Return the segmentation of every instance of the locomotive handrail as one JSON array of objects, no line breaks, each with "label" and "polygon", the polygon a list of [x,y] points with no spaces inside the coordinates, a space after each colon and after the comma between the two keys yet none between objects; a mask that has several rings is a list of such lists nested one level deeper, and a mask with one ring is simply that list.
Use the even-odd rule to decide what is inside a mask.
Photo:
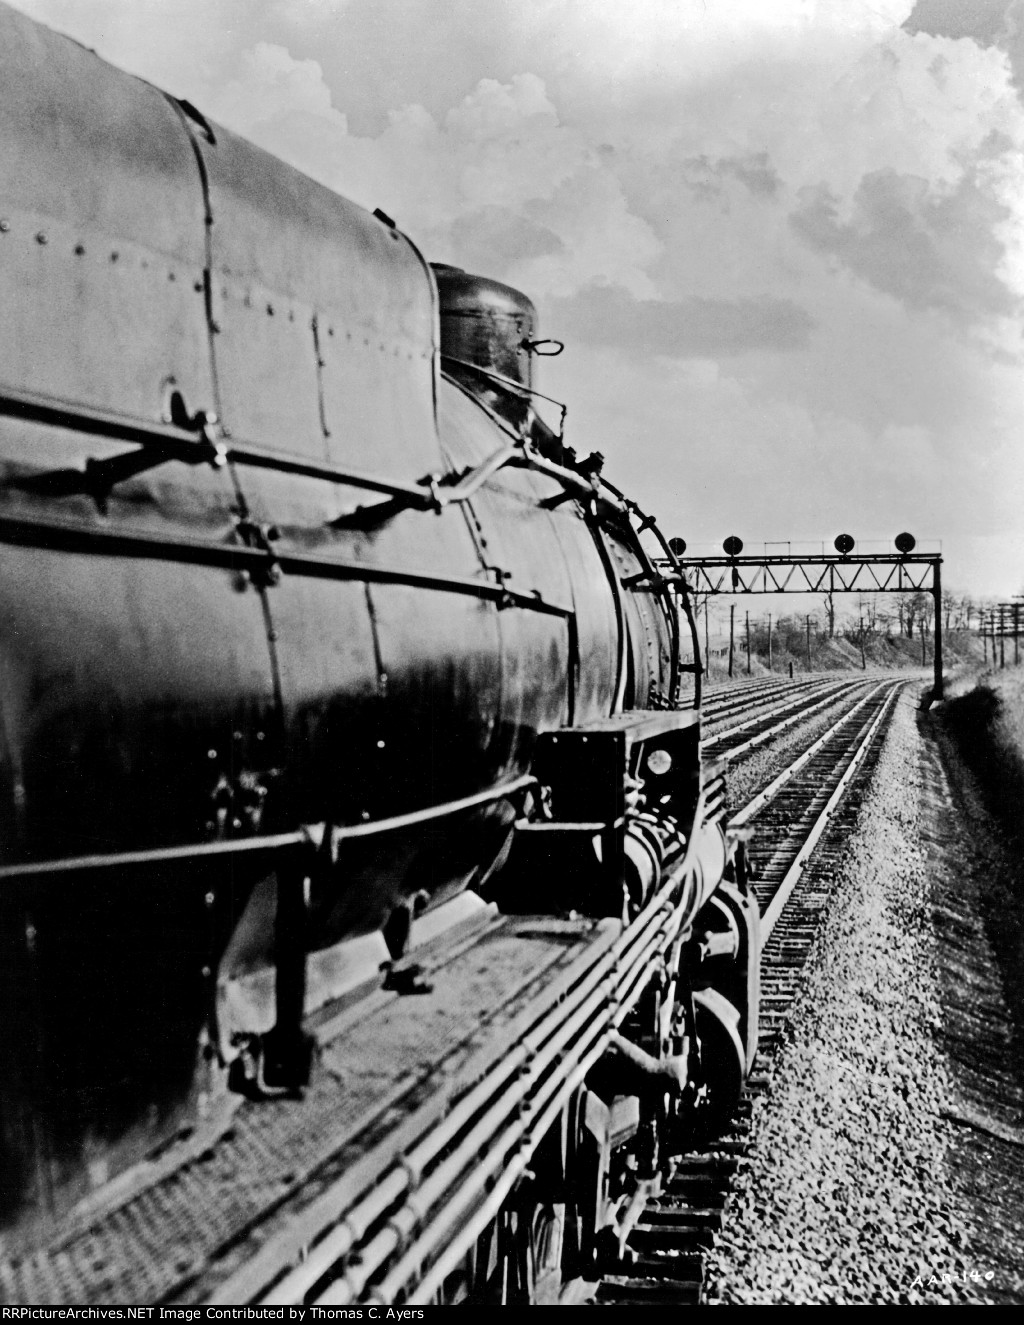
[{"label": "locomotive handrail", "polygon": [[204,859],[241,854],[253,855],[290,849],[309,852],[321,849],[325,835],[329,832],[332,851],[344,840],[385,834],[439,820],[510,797],[537,785],[537,778],[525,773],[509,783],[503,783],[463,798],[385,819],[348,825],[311,824],[289,833],[190,844],[181,846],[30,862],[0,867],[0,883],[10,883],[44,876]]},{"label": "locomotive handrail", "polygon": [[568,408],[564,403],[537,390],[491,369],[487,369],[477,364],[449,355],[441,355],[442,363],[451,363],[499,384],[515,393],[524,399],[535,397],[560,407],[560,420],[558,437],[561,442],[564,435],[564,427]]},{"label": "locomotive handrail", "polygon": [[[0,415],[56,426],[112,440],[123,440],[154,449],[159,455],[154,464],[175,460],[192,465],[210,463],[217,467],[232,463],[322,479],[405,499],[427,511],[433,507],[433,496],[424,486],[389,480],[347,468],[310,463],[283,455],[224,443],[229,434],[208,417],[204,427],[188,430],[169,423],[152,422],[0,386]],[[96,482],[82,470],[83,490],[88,491]]]},{"label": "locomotive handrail", "polygon": [[199,860],[234,854],[254,855],[269,852],[310,849],[312,844],[308,835],[303,829],[269,836],[196,843],[180,846],[52,859],[0,866],[0,885],[34,878],[73,874],[81,872]]},{"label": "locomotive handrail", "polygon": [[[89,435],[130,442],[152,451],[151,466],[175,460],[191,465],[209,463],[218,468],[230,463],[318,479],[377,492],[420,510],[433,511],[468,500],[492,474],[509,462],[519,447],[513,445],[502,447],[449,486],[452,476],[434,473],[415,484],[387,479],[345,467],[315,463],[242,444],[228,442],[231,433],[207,415],[193,431],[170,423],[152,422],[0,386],[0,415],[71,429]],[[83,471],[57,471],[40,475],[40,480],[65,478],[62,493],[108,488],[138,472],[139,466],[118,464],[122,456],[88,463]],[[68,481],[78,478],[76,488],[69,488]]]},{"label": "locomotive handrail", "polygon": [[0,516],[0,542],[107,555],[128,555],[206,565],[233,571],[265,572],[269,564],[284,572],[312,578],[398,584],[492,600],[501,608],[514,608],[567,618],[574,616],[574,608],[543,599],[538,592],[511,591],[506,584],[339,560],[331,557],[262,550],[235,544],[218,544],[183,538],[171,538],[134,531],[129,533],[81,525]]},{"label": "locomotive handrail", "polygon": [[517,443],[507,463],[515,466],[529,468],[553,478],[585,500],[593,503],[598,511],[602,508],[619,515],[626,514],[626,504],[618,498],[610,498],[602,494],[597,483],[584,477],[578,472],[540,455],[525,436],[514,428],[455,377],[449,374],[444,374],[446,380],[462,392],[487,414],[493,423]]}]

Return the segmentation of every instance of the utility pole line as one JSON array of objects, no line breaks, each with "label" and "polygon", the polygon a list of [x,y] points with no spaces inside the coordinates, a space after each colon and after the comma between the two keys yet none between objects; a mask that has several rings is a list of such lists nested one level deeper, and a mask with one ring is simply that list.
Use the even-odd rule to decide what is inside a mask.
[{"label": "utility pole line", "polygon": [[768,669],[771,674],[772,670],[772,621],[771,612],[768,615],[768,637],[767,641],[768,657]]},{"label": "utility pole line", "polygon": [[811,623],[810,614],[806,615],[806,636],[807,658],[807,664],[808,672],[812,671],[811,654]]},{"label": "utility pole line", "polygon": [[859,637],[860,649],[862,660],[862,670],[866,670],[866,658],[864,644],[864,620],[862,615],[860,621],[860,628]]},{"label": "utility pole line", "polygon": [[751,645],[750,630],[749,609],[746,613],[746,633],[747,675],[751,675]]}]

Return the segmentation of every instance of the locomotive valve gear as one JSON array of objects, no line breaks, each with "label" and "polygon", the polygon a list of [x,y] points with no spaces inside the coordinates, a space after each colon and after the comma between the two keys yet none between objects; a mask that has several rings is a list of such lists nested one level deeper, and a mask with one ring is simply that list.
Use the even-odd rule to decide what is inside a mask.
[{"label": "locomotive valve gear", "polygon": [[689,1063],[687,1054],[658,1058],[648,1053],[617,1032],[612,1032],[608,1052],[623,1059],[623,1070],[619,1073],[624,1093],[641,1093],[645,1091],[681,1093],[687,1084]]}]

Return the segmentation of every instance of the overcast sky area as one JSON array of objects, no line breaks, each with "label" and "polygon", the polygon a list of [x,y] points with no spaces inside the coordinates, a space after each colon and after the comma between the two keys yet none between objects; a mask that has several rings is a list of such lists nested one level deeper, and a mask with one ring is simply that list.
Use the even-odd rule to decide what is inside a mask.
[{"label": "overcast sky area", "polygon": [[1024,588],[1024,0],[527,0],[16,0],[16,6],[179,96],[357,202],[389,213],[429,256],[511,282],[538,304],[542,334],[566,340],[565,354],[544,364],[540,388],[568,402],[568,441],[581,453],[604,451],[608,475],[696,549],[711,551],[733,533],[757,551],[762,540],[829,540],[844,530],[873,552],[905,528],[930,548],[942,539],[946,584],[978,594],[1007,596]]}]

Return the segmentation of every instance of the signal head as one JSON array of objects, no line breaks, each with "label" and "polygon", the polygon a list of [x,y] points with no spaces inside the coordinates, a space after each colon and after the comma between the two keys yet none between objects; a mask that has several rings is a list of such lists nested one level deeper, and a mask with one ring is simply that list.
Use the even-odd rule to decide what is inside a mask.
[{"label": "signal head", "polygon": [[678,557],[683,556],[686,550],[686,543],[684,539],[680,537],[671,537],[668,543],[669,548],[674,555]]},{"label": "signal head", "polygon": [[913,550],[916,545],[916,540],[914,536],[907,532],[903,532],[896,536],[895,540],[895,545],[898,551],[903,554],[908,554]]},{"label": "signal head", "polygon": [[834,546],[839,553],[844,556],[848,555],[853,549],[855,545],[854,539],[848,534],[840,534],[834,541]]},{"label": "signal head", "polygon": [[735,536],[728,536],[723,543],[723,548],[727,555],[732,556],[738,556],[742,551],[743,547],[743,543],[741,539]]}]

